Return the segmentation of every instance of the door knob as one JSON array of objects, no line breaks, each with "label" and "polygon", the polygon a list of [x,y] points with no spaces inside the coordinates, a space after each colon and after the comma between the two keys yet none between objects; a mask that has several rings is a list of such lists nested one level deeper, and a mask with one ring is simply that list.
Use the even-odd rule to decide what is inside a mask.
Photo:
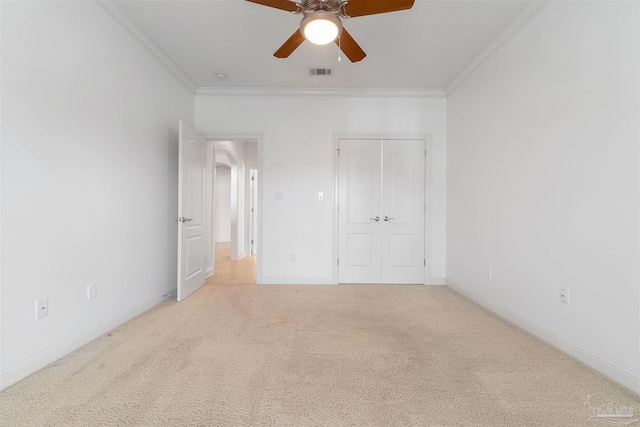
[{"label": "door knob", "polygon": [[384,221],[387,221],[394,220],[394,218],[391,218],[387,216],[385,216]]},{"label": "door knob", "polygon": [[370,220],[373,220],[377,222],[381,219],[379,218],[381,217],[377,216],[374,218],[370,218]]}]

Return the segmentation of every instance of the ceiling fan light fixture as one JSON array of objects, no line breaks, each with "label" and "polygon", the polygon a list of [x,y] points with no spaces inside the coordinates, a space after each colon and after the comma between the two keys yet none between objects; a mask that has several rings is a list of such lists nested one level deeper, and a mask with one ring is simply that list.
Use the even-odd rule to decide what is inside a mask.
[{"label": "ceiling fan light fixture", "polygon": [[318,11],[305,16],[302,20],[301,25],[301,31],[305,38],[316,45],[325,45],[334,41],[339,36],[342,31],[342,24],[339,18],[333,13]]}]

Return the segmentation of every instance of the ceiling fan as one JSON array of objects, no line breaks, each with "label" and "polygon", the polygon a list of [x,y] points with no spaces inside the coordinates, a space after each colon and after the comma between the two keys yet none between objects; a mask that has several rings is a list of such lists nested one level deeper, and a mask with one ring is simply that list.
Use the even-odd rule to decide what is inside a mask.
[{"label": "ceiling fan", "polygon": [[352,62],[357,62],[363,59],[366,54],[342,25],[341,19],[377,14],[410,9],[413,5],[415,0],[302,0],[298,3],[290,0],[246,0],[251,2],[303,15],[300,27],[273,55],[278,58],[286,58],[306,39],[315,44],[323,45],[334,41]]}]

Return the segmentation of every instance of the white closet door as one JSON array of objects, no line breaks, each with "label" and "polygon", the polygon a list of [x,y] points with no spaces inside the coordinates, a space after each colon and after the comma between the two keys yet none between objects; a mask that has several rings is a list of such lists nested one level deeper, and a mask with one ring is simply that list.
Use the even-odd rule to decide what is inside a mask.
[{"label": "white closet door", "polygon": [[339,264],[338,271],[340,283],[380,283],[381,277],[380,261],[381,253],[381,141],[341,140],[339,156]]},{"label": "white closet door", "polygon": [[424,284],[424,213],[425,143],[419,140],[340,140],[338,197],[339,207],[339,256],[338,283],[377,283]]},{"label": "white closet door", "polygon": [[425,168],[425,148],[424,141],[412,140],[385,140],[383,144],[382,167],[382,215],[381,225],[382,229],[381,282],[385,283],[424,284],[424,202]]}]

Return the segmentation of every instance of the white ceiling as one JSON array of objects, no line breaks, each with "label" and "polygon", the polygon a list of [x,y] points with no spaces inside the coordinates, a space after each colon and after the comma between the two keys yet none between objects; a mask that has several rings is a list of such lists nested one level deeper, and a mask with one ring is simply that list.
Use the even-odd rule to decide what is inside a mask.
[{"label": "white ceiling", "polygon": [[[299,26],[301,16],[242,0],[118,0],[119,4],[130,17],[198,87],[332,88],[429,89],[441,89],[453,80],[527,5],[528,0],[417,0],[411,10],[355,18],[343,21],[345,27],[367,54],[367,58],[356,64],[344,57],[338,62],[338,49],[336,45],[316,46],[305,41],[288,59],[274,58],[273,53]],[[308,67],[334,67],[334,76],[309,77]],[[226,80],[218,80],[214,74],[217,70],[226,73]]]}]

